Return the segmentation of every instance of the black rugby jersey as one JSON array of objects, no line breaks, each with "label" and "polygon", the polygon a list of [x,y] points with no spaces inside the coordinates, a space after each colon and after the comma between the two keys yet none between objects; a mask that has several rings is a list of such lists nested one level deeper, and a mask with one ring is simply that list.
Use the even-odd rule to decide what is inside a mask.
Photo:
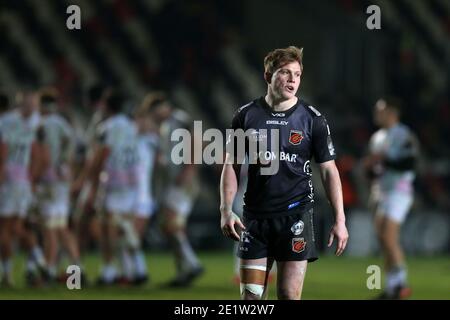
[{"label": "black rugby jersey", "polygon": [[[326,119],[316,109],[300,99],[294,106],[283,112],[276,112],[272,110],[263,97],[261,97],[238,109],[232,120],[232,130],[241,129],[247,132],[245,140],[245,151],[248,162],[250,156],[249,151],[262,157],[263,161],[279,160],[279,169],[274,175],[263,175],[261,169],[265,168],[261,162],[250,164],[248,171],[248,184],[244,199],[244,215],[262,215],[288,212],[293,209],[304,210],[311,208],[314,201],[314,190],[312,184],[312,173],[310,165],[310,161],[313,157],[316,163],[322,163],[337,158]],[[263,141],[267,141],[267,148],[262,151],[249,148],[249,139]],[[271,141],[272,134],[271,129],[279,129],[279,151],[272,150]],[[237,139],[234,135],[234,149],[229,139],[227,142],[227,151],[235,158]]]}]

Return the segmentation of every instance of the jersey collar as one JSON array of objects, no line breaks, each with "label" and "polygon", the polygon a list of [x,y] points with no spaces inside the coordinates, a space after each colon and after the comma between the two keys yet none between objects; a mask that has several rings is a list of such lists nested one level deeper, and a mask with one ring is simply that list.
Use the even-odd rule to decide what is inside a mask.
[{"label": "jersey collar", "polygon": [[287,110],[278,112],[273,110],[272,109],[267,103],[264,96],[262,96],[257,100],[257,104],[260,105],[269,116],[276,119],[280,119],[289,117],[297,108],[300,104],[302,100],[298,99],[296,104]]}]

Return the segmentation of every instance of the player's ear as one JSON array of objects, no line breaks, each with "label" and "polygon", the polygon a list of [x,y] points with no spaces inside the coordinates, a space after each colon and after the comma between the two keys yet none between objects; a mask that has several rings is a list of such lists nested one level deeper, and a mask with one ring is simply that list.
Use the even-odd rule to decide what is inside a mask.
[{"label": "player's ear", "polygon": [[265,80],[269,85],[271,82],[272,74],[267,72],[265,72],[264,75]]}]

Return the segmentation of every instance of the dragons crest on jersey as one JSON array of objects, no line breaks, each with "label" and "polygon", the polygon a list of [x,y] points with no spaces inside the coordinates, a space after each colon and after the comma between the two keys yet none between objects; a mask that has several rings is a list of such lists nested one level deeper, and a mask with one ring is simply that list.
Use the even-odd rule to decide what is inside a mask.
[{"label": "dragons crest on jersey", "polygon": [[303,139],[303,131],[293,130],[290,131],[289,142],[294,145],[299,145]]}]

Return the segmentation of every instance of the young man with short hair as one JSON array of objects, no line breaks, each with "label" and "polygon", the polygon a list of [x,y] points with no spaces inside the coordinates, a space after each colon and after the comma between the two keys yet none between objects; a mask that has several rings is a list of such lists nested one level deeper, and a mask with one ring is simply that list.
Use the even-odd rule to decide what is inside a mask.
[{"label": "young man with short hair", "polygon": [[[241,278],[241,298],[248,300],[256,300],[263,299],[267,292],[267,280],[273,261],[277,262],[277,291],[279,299],[300,299],[308,261],[313,261],[318,258],[313,221],[314,190],[312,185],[310,161],[313,157],[319,166],[321,178],[334,213],[335,221],[330,233],[328,246],[337,238],[336,256],[342,254],[348,239],[343,206],[341,183],[334,160],[336,156],[326,119],[318,110],[296,96],[303,70],[302,49],[291,46],[287,48],[273,50],[264,59],[265,72],[264,77],[267,84],[267,94],[242,107],[236,112],[232,122],[234,133],[227,141],[227,153],[220,184],[221,202],[221,227],[225,236],[240,242],[238,254],[240,258]],[[241,161],[235,151],[238,129],[249,132],[245,141],[245,153],[249,160],[248,182],[244,203],[243,222],[232,211],[232,204],[237,190],[239,171]],[[279,149],[268,145],[268,150],[255,151],[248,147],[253,141],[268,142],[278,138]],[[277,161],[279,166],[271,175],[264,171],[269,163],[271,167]],[[242,230],[241,236],[237,233],[236,226]]]}]

